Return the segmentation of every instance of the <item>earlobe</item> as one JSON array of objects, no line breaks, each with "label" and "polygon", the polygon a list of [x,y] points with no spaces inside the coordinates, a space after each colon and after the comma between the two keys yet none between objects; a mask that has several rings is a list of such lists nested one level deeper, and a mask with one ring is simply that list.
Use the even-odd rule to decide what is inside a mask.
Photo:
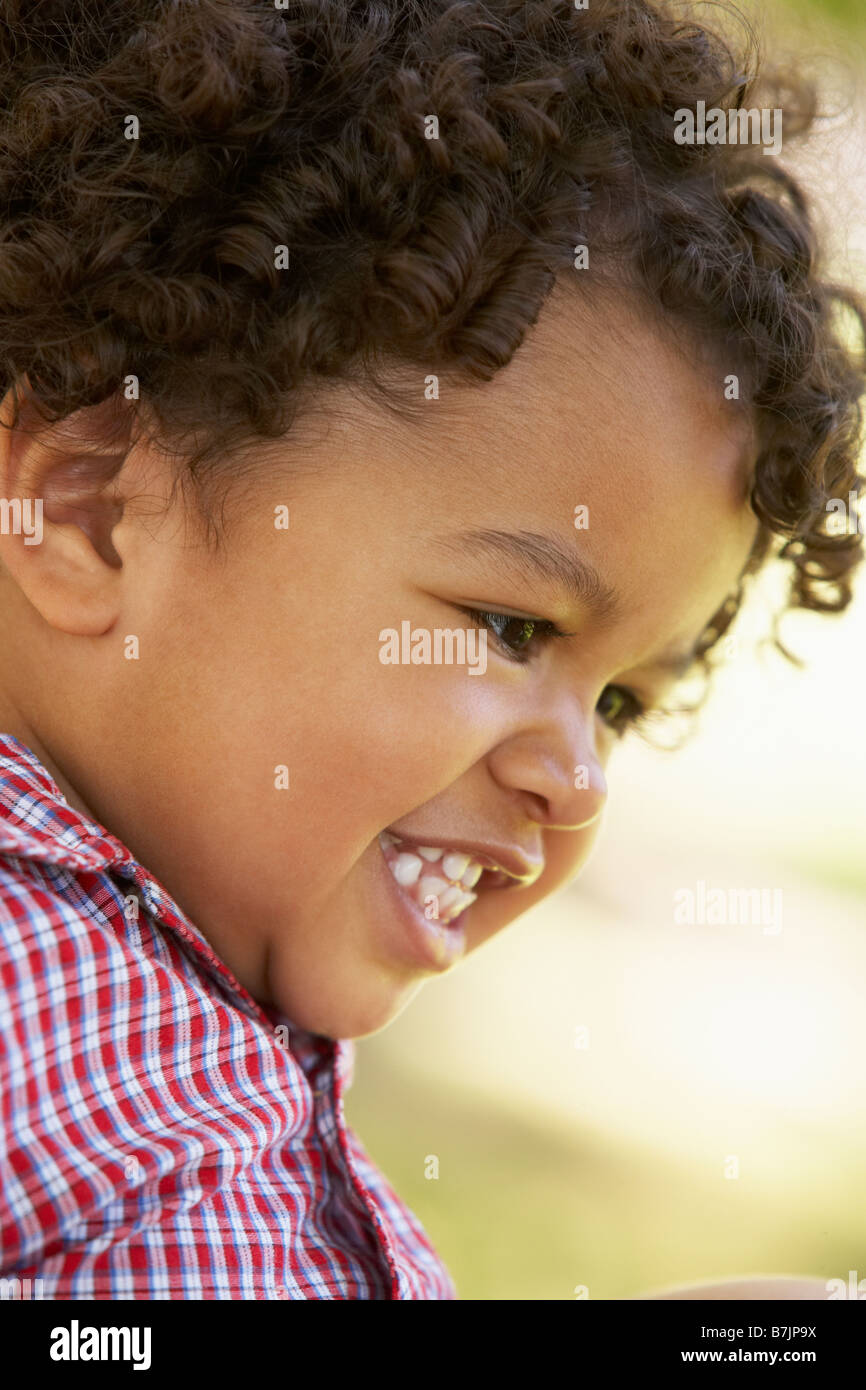
[{"label": "earlobe", "polygon": [[98,636],[110,630],[117,619],[121,600],[122,562],[111,537],[124,512],[115,483],[129,448],[128,430],[112,402],[80,410],[60,422],[47,423],[27,391],[18,390],[19,414],[14,425],[12,390],[0,406],[0,563],[23,595],[51,627],[73,635]]}]

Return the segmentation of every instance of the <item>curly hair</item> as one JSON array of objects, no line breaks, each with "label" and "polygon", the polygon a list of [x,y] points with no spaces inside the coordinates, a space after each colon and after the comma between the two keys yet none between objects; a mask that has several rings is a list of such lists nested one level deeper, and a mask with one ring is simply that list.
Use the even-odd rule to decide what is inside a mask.
[{"label": "curly hair", "polygon": [[[632,285],[662,314],[738,365],[760,432],[751,501],[760,525],[747,576],[775,550],[792,565],[788,606],[835,612],[847,607],[862,548],[860,533],[836,534],[828,525],[827,500],[860,493],[861,398],[866,384],[866,312],[856,292],[822,278],[817,237],[804,189],[773,155],[749,144],[676,143],[674,113],[698,104],[737,112],[782,92],[786,139],[809,132],[819,105],[812,81],[759,68],[754,30],[725,3],[713,5],[714,29],[671,0],[595,0],[583,11],[562,0],[105,0],[4,0],[0,49],[0,374],[3,394],[24,378],[48,421],[115,396],[130,373],[162,435],[185,448],[184,472],[201,490],[237,471],[244,441],[285,435],[317,386],[350,379],[378,392],[397,363],[484,381],[510,361],[555,283]],[[700,654],[708,654],[739,608],[742,586],[707,627]],[[590,265],[576,274],[573,250],[587,245]]]}]

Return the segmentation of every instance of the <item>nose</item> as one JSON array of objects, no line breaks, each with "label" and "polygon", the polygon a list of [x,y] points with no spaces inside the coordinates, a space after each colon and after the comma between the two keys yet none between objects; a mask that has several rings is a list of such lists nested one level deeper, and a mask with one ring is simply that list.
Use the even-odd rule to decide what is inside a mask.
[{"label": "nose", "polygon": [[576,830],[588,826],[602,814],[607,798],[607,785],[602,763],[595,746],[595,709],[588,715],[578,700],[571,696],[545,715],[544,719],[526,726],[502,742],[492,753],[489,763],[492,774],[500,785],[521,797],[530,818],[546,828]]}]

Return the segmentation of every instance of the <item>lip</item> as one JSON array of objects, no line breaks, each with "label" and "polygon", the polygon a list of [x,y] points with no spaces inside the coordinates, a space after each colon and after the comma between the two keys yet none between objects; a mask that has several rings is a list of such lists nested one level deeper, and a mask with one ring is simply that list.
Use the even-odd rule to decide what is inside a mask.
[{"label": "lip", "polygon": [[404,894],[392,874],[377,837],[374,843],[383,883],[381,892],[384,899],[384,911],[377,911],[377,921],[380,932],[386,939],[386,946],[389,957],[397,956],[416,970],[440,973],[447,971],[466,953],[465,921],[474,904],[466,909],[452,924],[444,925],[435,919],[427,919],[420,907]]},{"label": "lip", "polygon": [[528,887],[535,883],[544,871],[544,860],[530,855],[518,847],[458,838],[444,840],[440,838],[407,833],[392,825],[384,832],[411,846],[423,846],[462,853],[479,863],[488,873],[504,875],[504,881],[498,884],[488,879],[488,887]]}]

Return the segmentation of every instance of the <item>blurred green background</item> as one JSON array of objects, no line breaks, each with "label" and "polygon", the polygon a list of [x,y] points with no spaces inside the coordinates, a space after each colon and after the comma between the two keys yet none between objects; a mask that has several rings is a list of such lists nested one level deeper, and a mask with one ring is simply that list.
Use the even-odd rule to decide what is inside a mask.
[{"label": "blurred green background", "polygon": [[[356,1080],[346,1099],[346,1114],[396,1188],[421,1218],[466,1299],[571,1299],[585,1285],[591,1298],[626,1298],[672,1285],[750,1274],[808,1274],[822,1278],[866,1277],[864,998],[866,974],[866,579],[851,610],[838,618],[791,614],[781,628],[785,639],[809,664],[800,672],[760,646],[770,612],[783,601],[787,576],[769,570],[736,627],[730,654],[692,744],[672,755],[627,740],[610,765],[610,804],[594,858],[575,885],[514,924],[444,979],[431,981],[390,1028],[357,1044]],[[835,86],[834,117],[819,128],[810,152],[791,159],[816,195],[838,275],[866,288],[866,0],[791,0],[791,4],[740,8],[764,16],[765,47],[804,53]],[[757,925],[691,927],[673,924],[673,894],[702,880],[711,887],[782,889],[783,927],[776,935]],[[438,1156],[439,1178],[424,1177],[429,1155]]]}]

